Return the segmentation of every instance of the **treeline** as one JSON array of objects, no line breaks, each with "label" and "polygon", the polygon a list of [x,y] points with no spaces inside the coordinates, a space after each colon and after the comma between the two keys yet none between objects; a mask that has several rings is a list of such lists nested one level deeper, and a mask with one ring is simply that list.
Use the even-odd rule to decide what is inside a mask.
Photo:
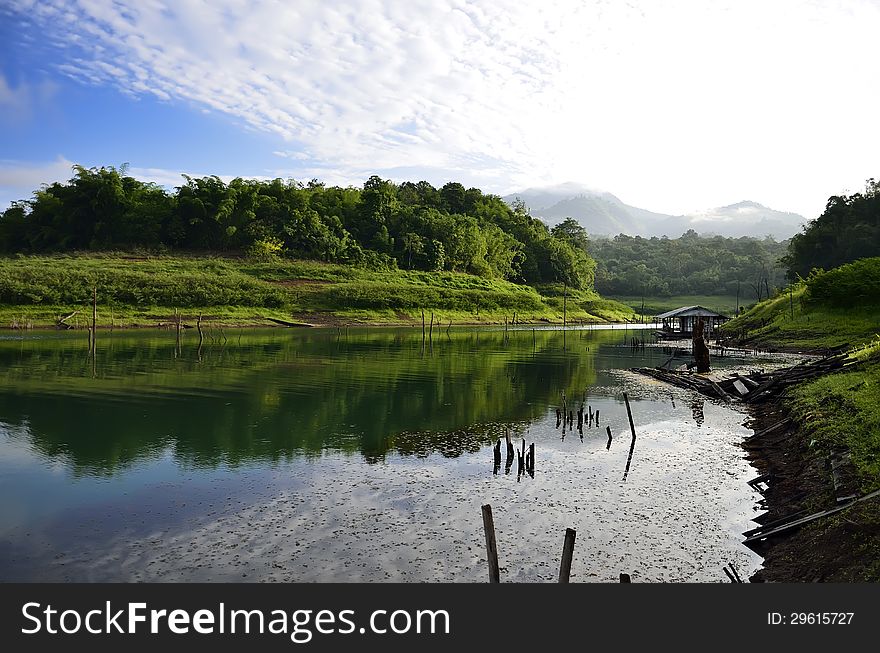
[{"label": "treeline", "polygon": [[523,283],[564,283],[579,289],[592,288],[595,264],[586,251],[585,240],[572,240],[564,231],[551,231],[539,220],[531,217],[522,204],[510,208],[501,198],[451,181],[439,189],[426,182],[396,184],[373,175],[361,188],[328,187],[314,179],[306,185],[292,180],[259,181],[236,178],[227,184],[215,176],[200,178],[184,177],[185,183],[170,193],[156,184],[139,181],[112,167],[90,168],[75,165],[73,177],[67,183],[54,183],[34,192],[32,199],[16,202],[0,216],[0,251],[8,253],[34,253],[144,249],[160,251],[181,250],[244,253],[260,257],[282,256],[352,264],[378,270],[400,268],[433,271],[448,270]]},{"label": "treeline", "polygon": [[759,300],[771,296],[774,290],[784,284],[785,272],[778,260],[786,251],[787,241],[777,242],[769,237],[761,240],[748,237],[701,237],[692,229],[678,238],[633,237],[622,234],[610,239],[592,239],[589,244],[589,252],[597,262],[595,289],[602,294],[637,296],[663,296],[696,294],[711,295],[738,295]]},{"label": "treeline", "polygon": [[880,256],[880,183],[872,178],[867,180],[865,192],[830,197],[822,215],[807,224],[803,231],[792,238],[787,255],[783,259],[790,279],[806,278],[814,268],[829,269],[863,258]]}]

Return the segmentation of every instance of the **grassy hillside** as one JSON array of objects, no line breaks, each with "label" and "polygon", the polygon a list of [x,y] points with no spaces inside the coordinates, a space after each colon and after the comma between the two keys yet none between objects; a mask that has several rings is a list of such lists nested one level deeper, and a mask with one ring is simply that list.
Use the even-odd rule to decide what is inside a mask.
[{"label": "grassy hillside", "polygon": [[772,298],[758,304],[738,318],[724,325],[723,332],[733,339],[746,343],[818,350],[841,347],[849,347],[852,356],[863,363],[852,371],[830,375],[796,386],[789,392],[787,406],[798,423],[808,426],[814,446],[847,448],[852,454],[853,461],[865,491],[880,488],[880,334],[880,258],[860,260],[829,271],[815,272],[807,279],[791,286]]},{"label": "grassy hillside", "polygon": [[[722,314],[731,316],[735,314],[737,304],[736,295],[681,295],[665,297],[644,297],[639,296],[610,295],[609,298],[628,306],[637,312],[642,311],[642,304],[644,300],[644,314],[651,316],[684,306],[699,305]],[[747,302],[741,298],[739,306],[746,306]],[[755,303],[752,299],[748,304]]]},{"label": "grassy hillside", "polygon": [[844,447],[852,453],[852,459],[862,484],[862,491],[867,492],[880,488],[880,338],[853,351],[852,355],[865,363],[853,371],[826,376],[815,381],[797,386],[791,392],[790,408],[798,423],[810,423],[815,445],[829,447]]},{"label": "grassy hillside", "polygon": [[[203,313],[205,319],[228,324],[265,324],[265,318],[322,323],[362,323],[381,324],[421,322],[421,311],[445,322],[500,322],[514,318],[525,321],[563,321],[563,289],[550,285],[537,288],[460,273],[405,271],[371,271],[356,267],[290,260],[260,261],[238,258],[77,254],[50,256],[19,256],[0,259],[0,327],[53,326],[59,317],[80,310],[68,323],[82,327],[91,316],[92,288],[98,286],[99,326],[129,326],[152,325],[171,319],[176,308],[188,321]],[[620,321],[635,317],[630,308],[587,291],[568,291],[567,304],[568,320]]]},{"label": "grassy hillside", "polygon": [[880,258],[862,260],[827,272],[814,273],[806,280],[788,287],[773,297],[756,305],[738,318],[724,325],[722,333],[742,343],[770,346],[798,347],[813,350],[860,345],[869,341],[880,332]]}]

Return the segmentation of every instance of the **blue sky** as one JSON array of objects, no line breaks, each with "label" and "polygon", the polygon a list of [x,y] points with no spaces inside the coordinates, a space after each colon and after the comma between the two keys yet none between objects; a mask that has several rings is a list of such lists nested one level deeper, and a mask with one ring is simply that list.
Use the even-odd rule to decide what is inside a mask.
[{"label": "blue sky", "polygon": [[569,181],[614,193],[628,203],[664,213],[685,213],[747,199],[816,218],[829,195],[860,190],[866,177],[878,177],[880,95],[874,67],[880,58],[880,3],[868,0],[758,2],[750,0],[620,2],[443,0],[298,2],[221,0],[0,0],[0,207],[27,196],[42,183],[69,178],[72,163],[90,166],[129,164],[130,174],[173,187],[183,174],[318,179],[334,184],[359,185],[372,173],[396,180],[458,181],[498,193]]}]

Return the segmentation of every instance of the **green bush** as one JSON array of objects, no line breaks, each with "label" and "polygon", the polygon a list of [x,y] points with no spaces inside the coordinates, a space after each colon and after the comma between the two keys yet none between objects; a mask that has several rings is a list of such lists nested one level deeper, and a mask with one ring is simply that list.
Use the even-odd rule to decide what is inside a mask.
[{"label": "green bush", "polygon": [[862,305],[880,305],[880,258],[867,258],[858,260],[828,271],[814,270],[807,280],[807,286],[804,300],[807,305],[812,306],[823,303],[841,307],[852,307]]}]

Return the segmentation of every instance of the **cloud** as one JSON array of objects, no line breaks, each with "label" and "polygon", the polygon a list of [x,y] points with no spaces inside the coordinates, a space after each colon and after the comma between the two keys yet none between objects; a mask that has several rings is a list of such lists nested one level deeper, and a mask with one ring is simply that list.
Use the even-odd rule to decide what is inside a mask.
[{"label": "cloud", "polygon": [[59,155],[54,161],[41,164],[35,164],[6,160],[0,160],[0,189],[4,190],[17,187],[25,187],[31,190],[38,188],[41,184],[67,180],[73,176],[72,167],[74,163]]},{"label": "cloud", "polygon": [[16,86],[12,86],[1,72],[0,75],[0,125],[15,126],[27,121],[33,117],[35,111],[39,106],[51,102],[57,91],[57,85],[49,80],[44,80],[37,83],[21,82]]},{"label": "cloud", "polygon": [[[57,71],[87,84],[107,84],[133,95],[148,95],[226,114],[245,126],[279,136],[278,155],[342,177],[366,171],[420,170],[446,178],[463,177],[512,188],[574,180],[616,191],[630,201],[672,213],[685,208],[673,198],[687,192],[692,206],[715,205],[726,196],[776,198],[821,194],[866,177],[878,136],[866,132],[880,106],[873,80],[880,15],[876,4],[854,0],[820,4],[798,0],[718,2],[630,2],[428,0],[242,3],[237,0],[118,0],[10,0],[16,11],[33,19],[65,48]],[[846,102],[831,91],[846,88]],[[649,199],[668,198],[667,207]]]},{"label": "cloud", "polygon": [[28,199],[41,185],[70,179],[73,175],[72,169],[73,163],[60,155],[53,161],[49,162],[37,163],[7,160],[0,160],[0,211],[4,210],[14,201]]}]

